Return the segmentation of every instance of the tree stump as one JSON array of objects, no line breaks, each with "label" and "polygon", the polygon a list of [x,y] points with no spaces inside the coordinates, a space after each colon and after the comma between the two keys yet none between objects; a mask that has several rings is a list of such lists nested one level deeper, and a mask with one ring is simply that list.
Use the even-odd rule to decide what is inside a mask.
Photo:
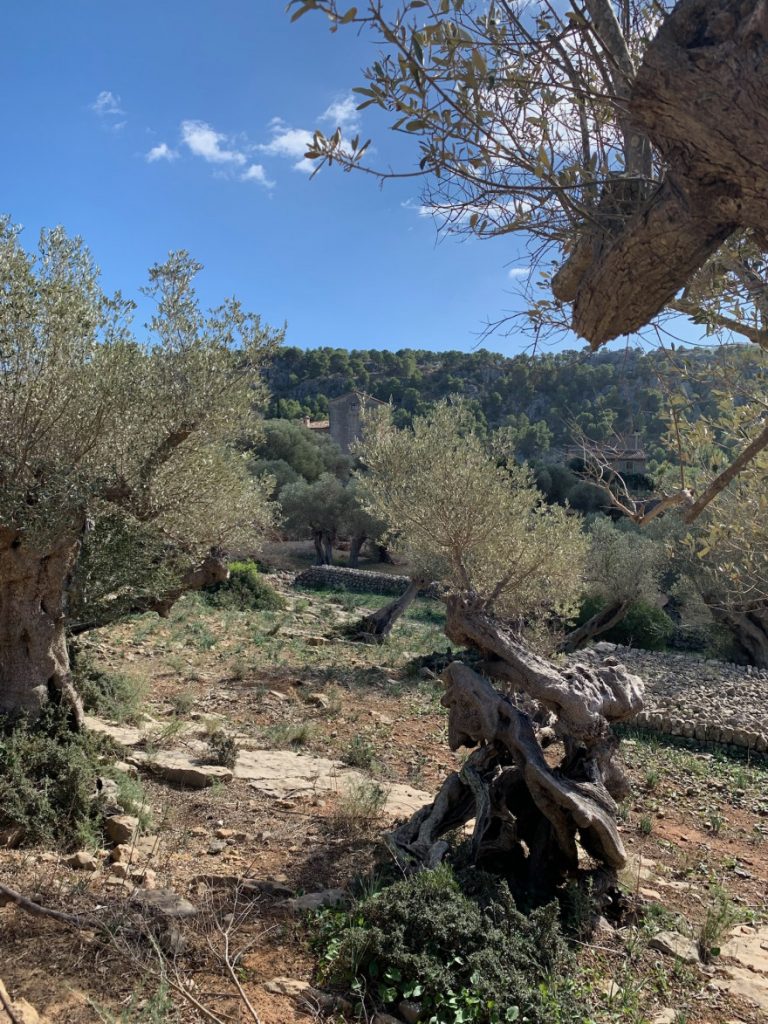
[{"label": "tree stump", "polygon": [[[579,873],[579,845],[591,859],[602,889],[609,889],[627,858],[616,825],[617,802],[628,793],[627,779],[614,758],[619,744],[610,725],[634,716],[642,707],[643,682],[612,657],[596,668],[580,664],[563,669],[534,654],[509,626],[491,616],[470,596],[449,597],[446,633],[453,642],[480,650],[485,672],[511,684],[514,693],[502,693],[484,676],[460,662],[453,662],[442,675],[446,690],[441,702],[448,710],[448,738],[451,749],[474,748],[461,770],[450,774],[433,802],[389,835],[389,845],[405,870],[437,865],[450,851],[445,835],[475,819],[468,851],[473,862],[506,875],[514,892],[536,899],[548,897],[563,880]],[[552,737],[562,742],[560,761],[545,757],[544,748]],[[536,717],[522,708],[525,700],[544,713]]]}]

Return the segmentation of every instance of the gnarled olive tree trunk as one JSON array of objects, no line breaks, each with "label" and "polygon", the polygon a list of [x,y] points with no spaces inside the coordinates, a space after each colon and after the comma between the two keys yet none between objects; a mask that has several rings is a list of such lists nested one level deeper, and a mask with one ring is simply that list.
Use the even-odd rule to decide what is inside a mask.
[{"label": "gnarled olive tree trunk", "polygon": [[[600,886],[609,887],[627,858],[616,825],[616,802],[628,793],[628,783],[614,756],[619,745],[610,724],[630,718],[642,708],[643,682],[610,657],[597,668],[579,665],[563,669],[535,655],[506,624],[493,618],[469,595],[449,597],[446,634],[457,645],[477,648],[484,656],[486,672],[504,680],[513,689],[509,696],[498,691],[487,678],[456,661],[442,674],[446,689],[442,702],[449,712],[449,746],[476,748],[459,771],[449,776],[432,804],[424,808],[389,836],[391,846],[403,867],[434,866],[449,852],[445,834],[474,818],[471,851],[474,861],[506,874],[512,886],[531,895],[546,893],[578,868],[578,845],[599,864]],[[562,748],[558,764],[544,757],[542,738],[531,715],[521,707],[531,702],[548,713]]]},{"label": "gnarled olive tree trunk", "polygon": [[79,721],[81,709],[70,681],[65,625],[67,588],[80,546],[80,537],[75,534],[63,535],[41,548],[28,541],[20,531],[0,527],[0,714],[14,718],[23,715],[33,720],[50,698],[66,701]]},{"label": "gnarled olive tree trunk", "polygon": [[614,602],[592,616],[585,622],[568,633],[563,639],[559,647],[560,651],[567,653],[573,652],[584,646],[591,639],[611,629],[625,618],[630,606],[631,602],[627,600]]},{"label": "gnarled olive tree trunk", "polygon": [[760,668],[768,668],[768,603],[761,603],[748,609],[724,608],[716,604],[708,605],[715,620],[725,626],[733,635],[737,642],[753,665]]},{"label": "gnarled olive tree trunk", "polygon": [[[652,141],[666,164],[663,180],[652,188],[638,188],[634,203],[619,218],[611,217],[611,203],[597,211],[593,223],[585,226],[583,238],[554,280],[553,289],[558,299],[573,303],[573,328],[596,348],[614,337],[640,329],[670,301],[729,235],[740,228],[752,228],[763,236],[768,227],[768,164],[765,159],[765,140],[768,135],[768,17],[764,0],[679,0],[646,50],[629,94],[628,113],[635,130]],[[609,182],[604,199],[611,200],[615,185]]]},{"label": "gnarled olive tree trunk", "polygon": [[368,642],[381,642],[387,638],[396,622],[404,613],[417,597],[420,590],[426,586],[428,581],[421,578],[412,578],[402,595],[373,613],[363,618],[351,631],[353,638]]}]

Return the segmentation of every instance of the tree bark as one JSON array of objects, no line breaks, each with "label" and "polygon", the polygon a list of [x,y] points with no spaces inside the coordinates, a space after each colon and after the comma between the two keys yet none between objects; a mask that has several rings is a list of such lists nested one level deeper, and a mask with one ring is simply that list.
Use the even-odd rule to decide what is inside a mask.
[{"label": "tree bark", "polygon": [[8,528],[0,528],[0,714],[15,718],[22,716],[34,720],[49,700],[61,701],[71,708],[77,725],[82,720],[82,708],[71,684],[65,625],[67,587],[80,549],[80,537],[76,532],[59,537],[42,550],[27,540],[22,533]]},{"label": "tree bark", "polygon": [[320,565],[325,564],[324,559],[324,551],[322,541],[322,531],[313,531],[313,540],[316,556],[315,564]]},{"label": "tree bark", "polygon": [[392,565],[395,564],[393,559],[386,545],[379,544],[377,547],[377,554],[379,563]]},{"label": "tree bark", "polygon": [[313,532],[313,543],[315,548],[317,565],[333,565],[333,538],[326,530],[317,530]]},{"label": "tree bark", "polygon": [[399,597],[361,620],[351,631],[353,638],[367,642],[383,642],[389,635],[395,623],[404,613],[417,597],[420,590],[427,586],[427,581],[421,578],[414,578],[409,583],[404,593]]},{"label": "tree bark", "polygon": [[[484,664],[515,685],[518,694],[503,695],[485,678],[458,661],[451,664],[442,676],[446,689],[442,702],[448,709],[448,742],[453,751],[463,746],[476,748],[459,771],[449,776],[434,801],[389,835],[389,845],[405,870],[438,864],[450,850],[443,836],[473,818],[475,823],[469,849],[474,862],[503,873],[516,890],[545,898],[567,875],[578,875],[578,842],[600,865],[600,877],[606,891],[615,884],[615,873],[627,860],[616,823],[616,801],[628,793],[627,779],[613,758],[619,744],[609,724],[629,718],[642,708],[643,683],[611,657],[595,668],[577,664],[564,671],[534,654],[508,625],[493,618],[472,595],[453,595],[448,599],[446,633],[453,643],[475,647],[487,658]],[[563,741],[563,756],[556,768],[546,761],[531,715],[520,707],[524,700],[554,715],[554,734]]]},{"label": "tree bark", "polygon": [[651,138],[667,169],[662,182],[627,215],[612,221],[596,210],[596,224],[585,225],[584,236],[552,285],[558,298],[573,303],[573,326],[595,349],[613,338],[642,328],[670,301],[704,262],[733,231],[742,228],[768,230],[768,164],[765,159],[765,140],[768,136],[768,10],[765,0],[679,0],[648,47],[630,92],[629,113],[638,132]]},{"label": "tree bark", "polygon": [[359,563],[360,552],[367,539],[366,535],[356,535],[351,537],[348,565],[352,568],[357,568]]},{"label": "tree bark", "polygon": [[625,618],[630,606],[631,602],[627,600],[613,603],[591,617],[584,623],[567,634],[560,645],[559,650],[565,653],[573,652],[582,647],[592,638],[608,631]]},{"label": "tree bark", "polygon": [[724,608],[713,603],[708,605],[715,620],[723,625],[731,632],[751,665],[768,670],[768,602],[749,609]]}]

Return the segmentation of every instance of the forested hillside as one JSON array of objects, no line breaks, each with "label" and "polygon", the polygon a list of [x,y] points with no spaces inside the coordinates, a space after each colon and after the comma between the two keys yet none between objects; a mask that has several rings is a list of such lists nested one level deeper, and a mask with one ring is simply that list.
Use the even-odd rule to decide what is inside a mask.
[{"label": "forested hillside", "polygon": [[712,386],[714,363],[726,376],[750,378],[765,371],[765,354],[743,345],[646,352],[633,348],[602,352],[574,351],[508,357],[482,349],[472,353],[403,349],[398,351],[354,350],[326,347],[306,351],[293,347],[281,348],[266,373],[272,398],[269,414],[273,418],[324,417],[328,410],[328,400],[357,388],[379,399],[392,400],[397,408],[397,421],[402,424],[434,402],[449,395],[461,395],[471,402],[479,418],[492,428],[509,426],[516,434],[518,451],[522,457],[541,455],[572,441],[572,424],[577,422],[587,435],[599,440],[620,432],[640,431],[651,459],[660,460],[665,456],[660,441],[666,429],[665,413],[672,395],[681,396],[688,416],[693,419],[716,413],[716,394]]}]

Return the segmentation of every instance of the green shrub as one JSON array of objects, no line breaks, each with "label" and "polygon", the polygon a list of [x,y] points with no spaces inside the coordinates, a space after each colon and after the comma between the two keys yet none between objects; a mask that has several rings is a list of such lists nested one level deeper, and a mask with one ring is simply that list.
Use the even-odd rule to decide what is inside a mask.
[{"label": "green shrub", "polygon": [[531,1024],[577,1023],[583,1020],[564,974],[573,961],[559,930],[556,904],[541,908],[526,917],[517,910],[506,883],[493,876],[471,869],[456,874],[445,864],[432,871],[422,871],[362,900],[351,913],[327,912],[319,919],[322,981],[338,985],[378,1006],[394,1009],[403,998],[421,1003],[423,1020],[432,1024],[499,1024],[523,1019]]},{"label": "green shrub", "polygon": [[229,579],[206,590],[205,594],[207,602],[214,607],[238,610],[281,610],[285,608],[285,601],[281,594],[275,590],[273,586],[264,580],[257,564],[251,561],[229,563]]},{"label": "green shrub", "polygon": [[85,710],[120,723],[136,723],[139,719],[147,686],[139,680],[118,672],[114,672],[97,667],[89,657],[80,655],[76,660],[73,675],[75,688],[82,699]]},{"label": "green shrub", "polygon": [[367,769],[371,768],[375,759],[376,748],[369,738],[357,732],[352,738],[341,756],[341,760],[346,764],[353,767]]},{"label": "green shrub", "polygon": [[18,826],[24,830],[26,842],[43,843],[66,849],[97,843],[101,813],[98,801],[92,798],[96,792],[96,779],[100,769],[98,758],[102,744],[90,735],[72,732],[66,711],[52,706],[44,711],[32,728],[23,721],[0,731],[0,828]]},{"label": "green shrub", "polygon": [[[663,610],[648,602],[638,601],[631,605],[625,617],[611,629],[598,635],[595,639],[648,650],[662,650],[667,647],[675,631],[675,624]],[[596,597],[588,597],[583,601],[578,620],[578,625],[582,624],[605,607],[603,599]]]},{"label": "green shrub", "polygon": [[208,749],[207,763],[223,766],[230,769],[234,769],[239,751],[239,747],[235,739],[222,730],[216,730],[210,734],[207,741]]}]

